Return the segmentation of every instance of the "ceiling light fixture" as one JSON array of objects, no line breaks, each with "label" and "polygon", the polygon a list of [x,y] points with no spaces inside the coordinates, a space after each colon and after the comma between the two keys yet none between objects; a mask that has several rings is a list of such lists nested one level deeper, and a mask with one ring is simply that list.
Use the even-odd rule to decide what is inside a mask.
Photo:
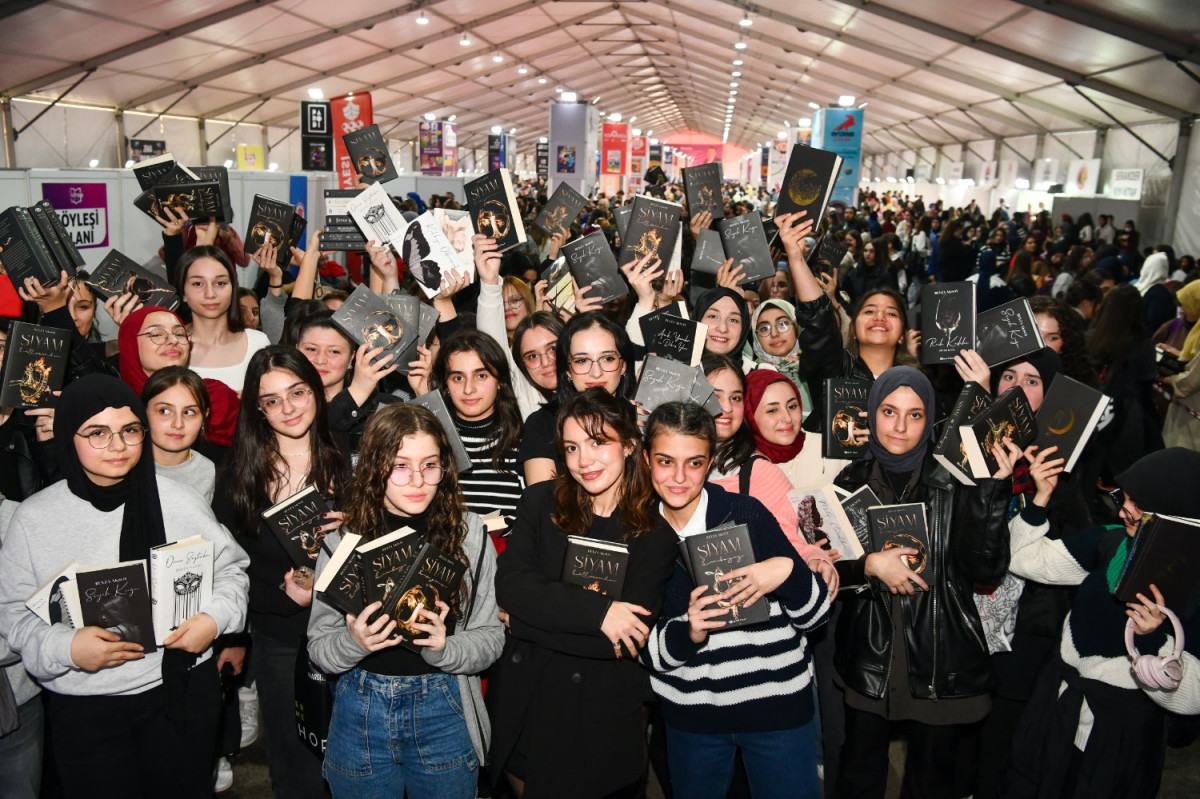
[{"label": "ceiling light fixture", "polygon": [[849,107],[855,104],[855,97],[851,95],[843,95],[838,97],[838,105],[842,107]]},{"label": "ceiling light fixture", "polygon": [[783,122],[785,128],[790,128],[790,121],[785,119]]},{"label": "ceiling light fixture", "polygon": [[636,115],[630,117],[629,122],[631,124],[636,121],[637,117]]},{"label": "ceiling light fixture", "polygon": [[234,164],[233,159],[225,159],[224,164],[225,168],[228,169],[233,168]]},{"label": "ceiling light fixture", "polygon": [[307,90],[308,97],[313,100],[318,101],[324,99],[324,94],[322,89],[318,87],[312,87]]},{"label": "ceiling light fixture", "polygon": [[471,45],[471,41],[468,36],[466,32],[464,31],[459,41],[460,45],[465,47]]},{"label": "ceiling light fixture", "polygon": [[424,119],[427,121],[434,121],[437,115],[431,112],[424,113]]},{"label": "ceiling light fixture", "polygon": [[455,121],[457,116],[456,114],[451,114],[447,119],[448,122],[453,122]]},{"label": "ceiling light fixture", "polygon": [[566,103],[573,103],[577,102],[577,93],[570,91],[565,91],[561,93],[560,101]]},{"label": "ceiling light fixture", "polygon": [[519,74],[523,75],[528,73],[528,69],[525,65],[520,65],[517,70]]},{"label": "ceiling light fixture", "polygon": [[742,73],[739,71],[734,71],[731,73],[731,77],[737,78],[741,76]]},{"label": "ceiling light fixture", "polygon": [[812,119],[809,117],[800,117],[797,123],[798,127],[803,128],[812,128]]},{"label": "ceiling light fixture", "polygon": [[788,134],[784,131],[779,131],[777,134],[777,138],[780,139],[786,139]]},{"label": "ceiling light fixture", "polygon": [[729,85],[733,88],[737,88],[739,86],[739,82],[735,81],[731,81]]},{"label": "ceiling light fixture", "polygon": [[596,105],[601,96],[597,95],[591,102],[592,105]]},{"label": "ceiling light fixture", "polygon": [[734,44],[734,48],[739,51],[747,49],[748,46],[746,42],[742,40],[740,40]]},{"label": "ceiling light fixture", "polygon": [[865,101],[861,103],[856,107],[859,109],[865,108],[868,104],[868,101]]},{"label": "ceiling light fixture", "polygon": [[98,167],[100,163],[99,159],[91,159],[89,162],[89,167],[94,168]]},{"label": "ceiling light fixture", "polygon": [[494,135],[500,135],[503,131],[502,126],[498,125],[493,125],[490,132]]},{"label": "ceiling light fixture", "polygon": [[810,101],[808,104],[809,107],[815,110],[818,110],[822,107],[818,104]]},{"label": "ceiling light fixture", "polygon": [[614,122],[621,122],[623,116],[618,112],[613,112],[609,115],[609,119]]},{"label": "ceiling light fixture", "polygon": [[748,13],[744,15],[743,19],[739,21],[739,25],[744,28],[749,27],[753,24],[753,20],[749,19]]},{"label": "ceiling light fixture", "polygon": [[636,137],[640,137],[642,134],[641,129],[637,128],[633,128],[632,131],[632,135]]},{"label": "ceiling light fixture", "polygon": [[426,25],[430,22],[424,11],[422,10],[419,14],[415,21],[419,25]]},{"label": "ceiling light fixture", "polygon": [[741,66],[745,63],[744,62],[743,60],[739,58],[740,59],[736,59],[732,62],[733,66]]},{"label": "ceiling light fixture", "polygon": [[502,63],[504,59],[502,54],[496,53],[492,58],[493,62],[498,63]]},{"label": "ceiling light fixture", "polygon": [[543,77],[539,77],[537,82],[544,85],[548,82],[547,78]]},{"label": "ceiling light fixture", "polygon": [[511,129],[510,127],[509,134],[514,136],[517,130],[517,128],[516,127],[512,127]]},{"label": "ceiling light fixture", "polygon": [[539,137],[538,142],[542,144],[547,144],[548,142],[548,138],[546,137]]}]

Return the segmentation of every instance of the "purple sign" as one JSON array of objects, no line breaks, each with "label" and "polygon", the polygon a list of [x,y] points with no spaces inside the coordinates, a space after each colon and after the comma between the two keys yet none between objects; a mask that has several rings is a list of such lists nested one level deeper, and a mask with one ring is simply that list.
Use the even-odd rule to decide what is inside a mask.
[{"label": "purple sign", "polygon": [[42,188],[43,196],[55,209],[78,249],[109,247],[109,238],[107,214],[107,183],[43,183]]}]

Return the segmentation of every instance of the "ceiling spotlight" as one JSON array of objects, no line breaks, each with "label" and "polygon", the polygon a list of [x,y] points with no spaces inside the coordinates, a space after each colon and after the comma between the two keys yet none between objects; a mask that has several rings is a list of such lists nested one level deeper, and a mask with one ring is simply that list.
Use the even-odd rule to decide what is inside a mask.
[{"label": "ceiling spotlight", "polygon": [[504,59],[502,54],[496,53],[492,58],[493,62],[497,63],[501,63]]},{"label": "ceiling spotlight", "polygon": [[861,103],[856,107],[859,109],[865,108],[868,104],[868,101],[865,101]]},{"label": "ceiling spotlight", "polygon": [[743,18],[738,24],[742,27],[750,27],[754,22],[748,17],[747,13]]},{"label": "ceiling spotlight", "polygon": [[430,22],[424,11],[422,10],[418,16],[415,21],[417,25],[426,25]]},{"label": "ceiling spotlight", "polygon": [[737,50],[745,50],[748,46],[745,41],[740,40],[734,44],[734,48]]},{"label": "ceiling spotlight", "polygon": [[99,159],[91,159],[89,162],[89,167],[94,168],[98,167],[100,163]]},{"label": "ceiling spotlight", "polygon": [[573,103],[577,102],[577,93],[570,91],[565,91],[561,93],[561,101],[565,103]]},{"label": "ceiling spotlight", "polygon": [[224,164],[225,168],[228,169],[233,168],[234,164],[233,159],[225,159]]},{"label": "ceiling spotlight", "polygon": [[736,89],[731,89],[730,91],[730,95],[732,96],[736,96],[738,92],[737,91]]},{"label": "ceiling spotlight", "polygon": [[324,94],[322,89],[318,87],[312,87],[307,90],[308,96],[313,100],[318,101],[324,99]]},{"label": "ceiling spotlight", "polygon": [[454,122],[456,119],[457,115],[455,114],[451,114],[447,119],[448,122]]},{"label": "ceiling spotlight", "polygon": [[597,95],[591,102],[592,105],[596,105],[601,96]]},{"label": "ceiling spotlight", "polygon": [[636,115],[630,117],[629,122],[631,124],[636,121],[637,117]]},{"label": "ceiling spotlight", "polygon": [[739,58],[740,59],[736,59],[732,62],[733,66],[741,66],[745,63],[744,62],[743,60]]},{"label": "ceiling spotlight", "polygon": [[800,117],[797,123],[799,128],[812,128],[812,119],[809,117]]},{"label": "ceiling spotlight", "polygon": [[838,105],[842,107],[849,107],[855,104],[855,97],[851,95],[843,95],[838,97]]},{"label": "ceiling spotlight", "polygon": [[528,69],[526,66],[522,65],[518,67],[518,74],[519,74],[523,75],[528,73]]},{"label": "ceiling spotlight", "polygon": [[618,112],[614,112],[609,115],[609,119],[614,122],[621,122],[623,116]]},{"label": "ceiling spotlight", "polygon": [[641,129],[637,128],[633,128],[632,131],[632,135],[636,137],[638,137],[642,135]]},{"label": "ceiling spotlight", "polygon": [[490,132],[494,135],[500,135],[503,131],[502,127],[499,125],[492,126],[492,127]]},{"label": "ceiling spotlight", "polygon": [[822,107],[818,104],[810,101],[808,104],[809,107],[815,110],[818,110]]},{"label": "ceiling spotlight", "polygon": [[460,45],[465,47],[471,45],[471,41],[468,36],[466,32],[464,32],[461,37],[459,43]]},{"label": "ceiling spotlight", "polygon": [[564,91],[563,87],[559,86],[555,88],[555,92],[560,94]]},{"label": "ceiling spotlight", "polygon": [[437,115],[431,112],[424,113],[424,119],[427,121],[434,121]]},{"label": "ceiling spotlight", "polygon": [[777,138],[780,139],[786,139],[788,134],[784,131],[779,131],[777,134]]},{"label": "ceiling spotlight", "polygon": [[652,136],[653,132],[653,129],[651,129],[646,131],[646,135],[647,137]]},{"label": "ceiling spotlight", "polygon": [[736,88],[740,85],[737,81],[733,81],[729,83],[730,87]]},{"label": "ceiling spotlight", "polygon": [[545,84],[548,82],[546,77],[539,77],[537,82],[540,84]]},{"label": "ceiling spotlight", "polygon": [[731,73],[731,77],[737,78],[741,76],[742,73],[739,71],[734,71]]},{"label": "ceiling spotlight", "polygon": [[517,130],[517,128],[516,127],[512,127],[511,129],[510,127],[509,134],[514,136]]},{"label": "ceiling spotlight", "polygon": [[783,122],[785,128],[790,128],[790,121],[785,119]]},{"label": "ceiling spotlight", "polygon": [[542,144],[547,144],[548,142],[548,138],[546,137],[539,137],[538,142]]}]

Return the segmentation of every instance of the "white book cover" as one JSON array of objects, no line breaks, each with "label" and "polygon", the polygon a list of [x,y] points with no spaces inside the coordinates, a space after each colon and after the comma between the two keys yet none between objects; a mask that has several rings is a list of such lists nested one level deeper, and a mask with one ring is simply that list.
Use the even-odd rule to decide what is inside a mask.
[{"label": "white book cover", "polygon": [[788,493],[789,500],[797,514],[799,534],[809,543],[815,543],[822,539],[828,539],[830,548],[840,551],[842,559],[855,560],[863,556],[864,551],[849,518],[843,509],[832,484],[825,484],[795,489]]},{"label": "white book cover", "polygon": [[466,212],[435,209],[421,214],[409,224],[402,237],[402,242],[398,250],[406,266],[427,296],[431,298],[439,293],[443,277],[448,272],[466,272],[471,283],[475,272],[471,241],[473,233],[469,216]]},{"label": "white book cover", "polygon": [[152,612],[156,643],[162,645],[163,639],[172,633],[184,621],[202,611],[211,601],[213,592],[214,544],[197,535],[189,538],[151,548],[149,570]]},{"label": "white book cover", "polygon": [[401,251],[401,241],[408,224],[381,184],[375,183],[347,203],[347,210],[368,240],[374,240],[377,244],[390,243],[397,251]]},{"label": "white book cover", "polygon": [[60,622],[72,624],[67,604],[63,594],[62,586],[73,579],[79,567],[75,561],[70,561],[51,578],[36,590],[26,601],[26,607],[48,625]]}]

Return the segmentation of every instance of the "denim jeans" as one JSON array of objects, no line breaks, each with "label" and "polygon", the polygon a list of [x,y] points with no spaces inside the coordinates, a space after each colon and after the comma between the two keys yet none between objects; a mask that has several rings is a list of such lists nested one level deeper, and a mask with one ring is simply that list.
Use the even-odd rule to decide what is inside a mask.
[{"label": "denim jeans", "polygon": [[362,799],[403,798],[406,792],[409,799],[475,799],[479,764],[467,730],[456,678],[446,674],[395,677],[379,675],[357,668],[342,676],[338,681],[323,771],[335,797]]},{"label": "denim jeans", "polygon": [[733,773],[735,754],[740,748],[753,799],[820,799],[821,795],[816,768],[813,726],[811,722],[803,726],[778,731],[722,734],[694,733],[666,726],[671,779],[674,795],[691,799],[725,799]]},{"label": "denim jeans", "polygon": [[0,797],[7,799],[37,799],[39,795],[42,769],[44,716],[42,696],[36,695],[18,707],[20,726],[6,735],[0,737]]}]

